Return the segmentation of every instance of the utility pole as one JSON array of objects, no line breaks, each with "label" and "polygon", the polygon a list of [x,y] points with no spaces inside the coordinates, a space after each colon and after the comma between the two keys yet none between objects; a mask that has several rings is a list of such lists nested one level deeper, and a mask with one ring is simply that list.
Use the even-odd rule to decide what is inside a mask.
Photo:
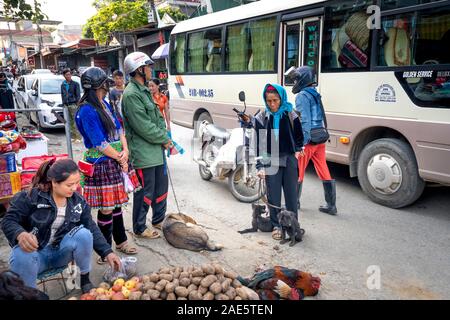
[{"label": "utility pole", "polygon": [[44,63],[42,52],[43,47],[42,30],[39,23],[37,23],[37,27],[39,35],[38,37],[39,49],[40,66],[44,69],[45,68]]}]

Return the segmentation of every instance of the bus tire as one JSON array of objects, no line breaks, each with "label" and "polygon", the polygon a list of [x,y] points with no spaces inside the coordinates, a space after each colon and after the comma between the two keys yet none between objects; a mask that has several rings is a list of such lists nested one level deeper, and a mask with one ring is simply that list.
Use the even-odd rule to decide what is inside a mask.
[{"label": "bus tire", "polygon": [[208,112],[204,112],[199,115],[198,120],[194,122],[194,136],[195,138],[199,138],[200,136],[199,128],[201,127],[198,125],[204,121],[206,121],[210,124],[214,124],[213,123],[212,119]]},{"label": "bus tire", "polygon": [[379,204],[392,208],[401,208],[409,205],[416,201],[422,194],[425,186],[424,180],[419,176],[418,167],[415,155],[410,145],[398,139],[386,138],[382,138],[374,141],[368,144],[363,150],[360,155],[358,163],[358,180],[363,190],[371,200]]}]

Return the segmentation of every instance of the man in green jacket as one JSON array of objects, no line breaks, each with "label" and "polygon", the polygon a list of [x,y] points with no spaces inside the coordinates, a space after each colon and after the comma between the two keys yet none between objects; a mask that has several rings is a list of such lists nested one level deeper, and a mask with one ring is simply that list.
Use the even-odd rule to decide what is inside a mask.
[{"label": "man in green jacket", "polygon": [[148,211],[151,205],[153,211],[152,224],[159,229],[164,218],[167,206],[168,180],[164,150],[170,148],[172,143],[168,136],[164,119],[153,101],[151,93],[145,84],[151,77],[151,66],[153,62],[147,55],[141,52],[130,53],[125,59],[124,64],[125,73],[130,75],[131,79],[123,94],[122,103],[123,120],[132,163],[138,174],[142,189],[134,194],[133,203],[133,231],[136,236],[153,239],[160,237],[159,232],[146,226],[146,219]]}]

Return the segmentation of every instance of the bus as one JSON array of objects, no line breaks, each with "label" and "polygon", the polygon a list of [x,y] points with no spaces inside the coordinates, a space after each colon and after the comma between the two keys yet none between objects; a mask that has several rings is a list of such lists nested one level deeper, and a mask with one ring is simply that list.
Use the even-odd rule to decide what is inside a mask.
[{"label": "bus", "polygon": [[181,22],[171,32],[169,66],[169,90],[171,94],[171,113],[174,123],[196,129],[202,120],[227,128],[237,127],[237,123],[232,109],[237,103],[238,91],[246,92],[248,108],[254,113],[263,106],[262,91],[266,83],[281,83],[290,94],[289,100],[294,103],[295,98],[291,91],[293,84],[283,74],[292,66],[309,65],[315,69],[317,76],[317,90],[321,93],[327,116],[330,137],[327,143],[327,160],[349,166],[350,177],[357,177],[364,192],[375,202],[393,208],[405,207],[416,201],[422,193],[426,182],[450,185],[450,1],[412,0],[345,0],[339,1],[293,0],[273,1],[264,0]]}]

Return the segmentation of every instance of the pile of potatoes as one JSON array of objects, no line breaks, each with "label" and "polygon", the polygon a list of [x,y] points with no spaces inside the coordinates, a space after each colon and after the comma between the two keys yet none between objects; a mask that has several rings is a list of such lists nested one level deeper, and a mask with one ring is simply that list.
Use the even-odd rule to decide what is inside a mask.
[{"label": "pile of potatoes", "polygon": [[134,277],[125,283],[123,279],[118,279],[110,287],[109,284],[103,283],[97,289],[93,289],[90,293],[82,296],[80,300],[259,300],[258,294],[254,291],[244,286],[236,279],[238,275],[232,271],[227,271],[218,263],[204,264],[200,267],[183,267],[162,268],[157,272],[139,277]]},{"label": "pile of potatoes", "polygon": [[231,271],[227,271],[219,264],[206,264],[199,267],[192,267],[161,268],[159,272],[148,275],[142,277],[143,286],[141,300],[252,300],[259,299],[257,294],[252,290],[243,286],[237,279],[237,274]]}]

